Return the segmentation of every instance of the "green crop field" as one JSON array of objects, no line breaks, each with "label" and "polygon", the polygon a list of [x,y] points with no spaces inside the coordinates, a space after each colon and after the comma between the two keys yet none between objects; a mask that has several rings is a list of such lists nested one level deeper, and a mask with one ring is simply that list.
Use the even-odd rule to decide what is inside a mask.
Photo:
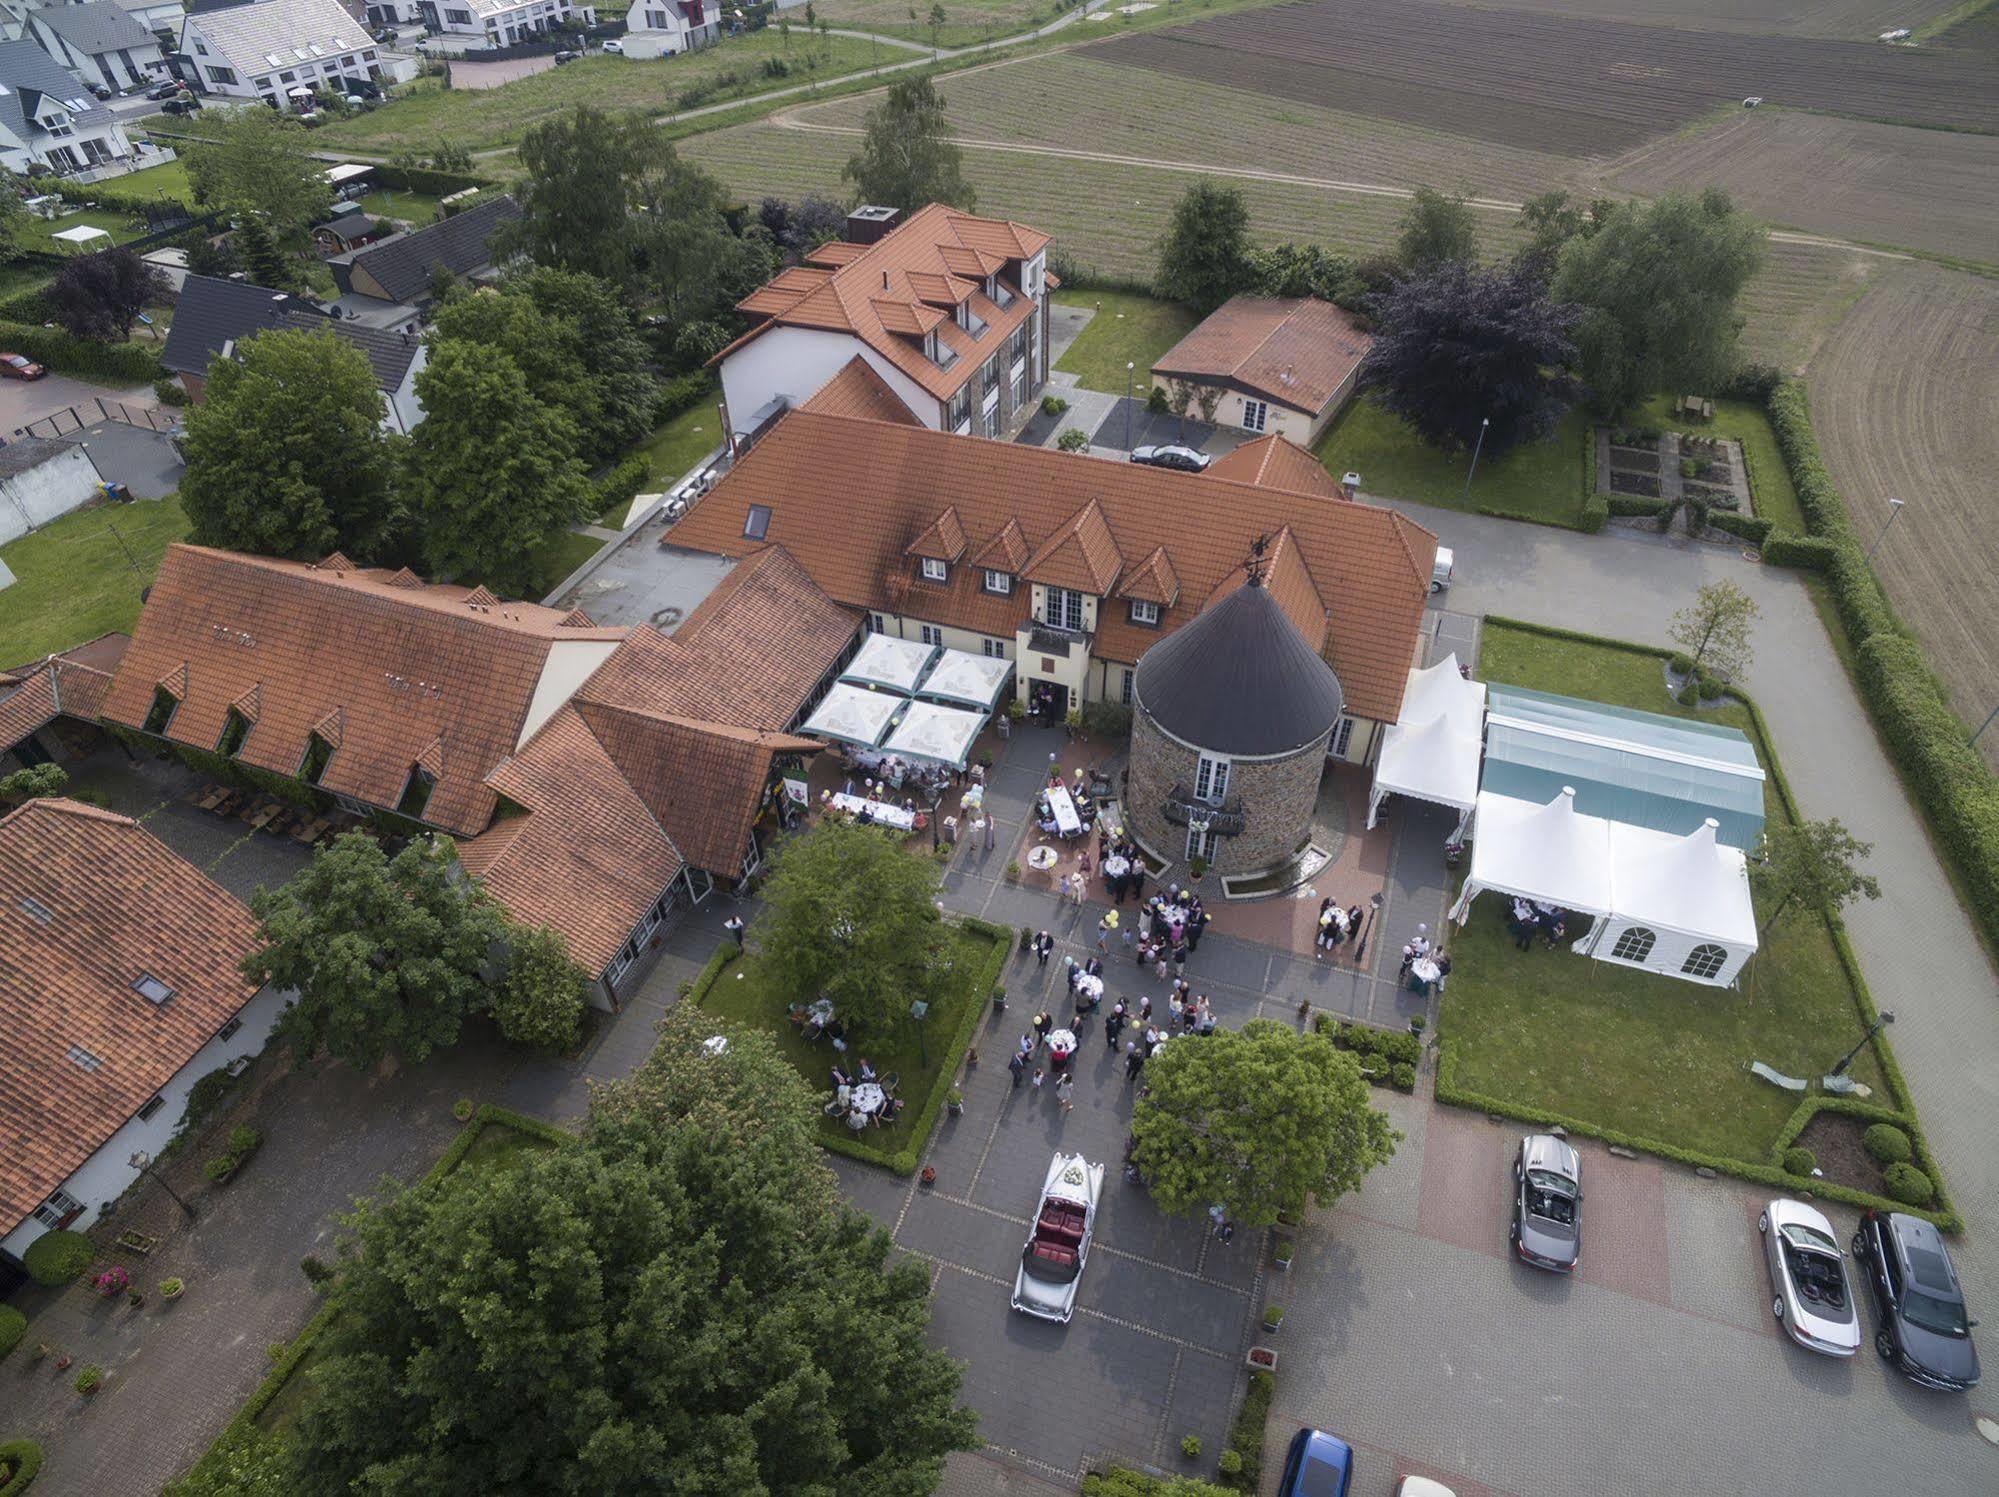
[{"label": "green crop field", "polygon": [[834,26],[868,31],[950,49],[1004,37],[1044,25],[1070,6],[1059,0],[945,0],[943,19],[934,30],[929,21],[930,3],[915,4],[913,0],[818,0],[814,14]]}]

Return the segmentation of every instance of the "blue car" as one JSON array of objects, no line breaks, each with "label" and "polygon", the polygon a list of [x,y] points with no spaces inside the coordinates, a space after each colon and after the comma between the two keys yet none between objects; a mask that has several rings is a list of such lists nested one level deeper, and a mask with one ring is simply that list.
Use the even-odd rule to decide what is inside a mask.
[{"label": "blue car", "polygon": [[1326,1432],[1307,1428],[1299,1430],[1290,1444],[1278,1490],[1281,1497],[1347,1497],[1352,1484],[1354,1460],[1352,1448],[1344,1441]]}]

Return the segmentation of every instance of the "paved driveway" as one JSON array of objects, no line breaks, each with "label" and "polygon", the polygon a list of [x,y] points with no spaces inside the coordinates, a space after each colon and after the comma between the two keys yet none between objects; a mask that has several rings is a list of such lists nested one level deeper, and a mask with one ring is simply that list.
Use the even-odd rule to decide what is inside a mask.
[{"label": "paved driveway", "polygon": [[131,404],[152,406],[157,403],[149,386],[120,388],[97,384],[55,373],[35,381],[0,380],[0,431],[10,440],[28,423],[73,407],[86,407],[86,420],[96,417],[95,399],[120,400]]}]

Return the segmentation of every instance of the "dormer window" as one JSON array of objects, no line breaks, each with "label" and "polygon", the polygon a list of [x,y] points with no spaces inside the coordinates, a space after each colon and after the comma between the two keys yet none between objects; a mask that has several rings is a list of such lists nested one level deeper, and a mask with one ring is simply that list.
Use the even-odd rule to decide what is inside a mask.
[{"label": "dormer window", "polygon": [[1012,578],[1008,572],[986,568],[983,575],[984,592],[1001,596],[1010,595]]},{"label": "dormer window", "polygon": [[1130,603],[1130,618],[1133,623],[1148,626],[1156,627],[1159,622],[1160,612],[1158,603],[1144,600],[1134,599]]},{"label": "dormer window", "polygon": [[233,706],[226,714],[223,727],[215,751],[225,758],[233,758],[238,754],[243,745],[251,726],[247,718]]},{"label": "dormer window", "polygon": [[925,557],[920,559],[920,572],[924,581],[944,584],[948,579],[949,565],[943,560],[937,558]]},{"label": "dormer window", "polygon": [[308,785],[319,785],[333,752],[333,746],[316,732],[309,735],[307,744],[297,776]]},{"label": "dormer window", "polygon": [[180,704],[178,699],[163,686],[156,688],[148,713],[142,725],[143,731],[158,736],[166,733]]},{"label": "dormer window", "polygon": [[435,784],[435,777],[419,765],[412,765],[408,779],[395,808],[397,814],[413,819],[421,819],[422,815]]}]

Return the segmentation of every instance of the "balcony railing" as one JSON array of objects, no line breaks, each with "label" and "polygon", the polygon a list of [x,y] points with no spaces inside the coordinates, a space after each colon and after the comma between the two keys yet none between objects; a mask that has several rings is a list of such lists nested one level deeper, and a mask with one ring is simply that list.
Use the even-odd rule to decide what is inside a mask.
[{"label": "balcony railing", "polygon": [[1089,652],[1092,640],[1091,634],[1081,630],[1073,630],[1034,619],[1030,624],[1029,639],[1031,647],[1037,651],[1053,655],[1067,655],[1072,646]]},{"label": "balcony railing", "polygon": [[1196,798],[1183,782],[1174,786],[1161,805],[1161,812],[1166,820],[1176,825],[1187,825],[1196,819],[1204,822],[1212,834],[1231,837],[1243,833],[1246,823],[1246,814],[1240,797],[1228,797],[1218,806],[1208,801]]}]

